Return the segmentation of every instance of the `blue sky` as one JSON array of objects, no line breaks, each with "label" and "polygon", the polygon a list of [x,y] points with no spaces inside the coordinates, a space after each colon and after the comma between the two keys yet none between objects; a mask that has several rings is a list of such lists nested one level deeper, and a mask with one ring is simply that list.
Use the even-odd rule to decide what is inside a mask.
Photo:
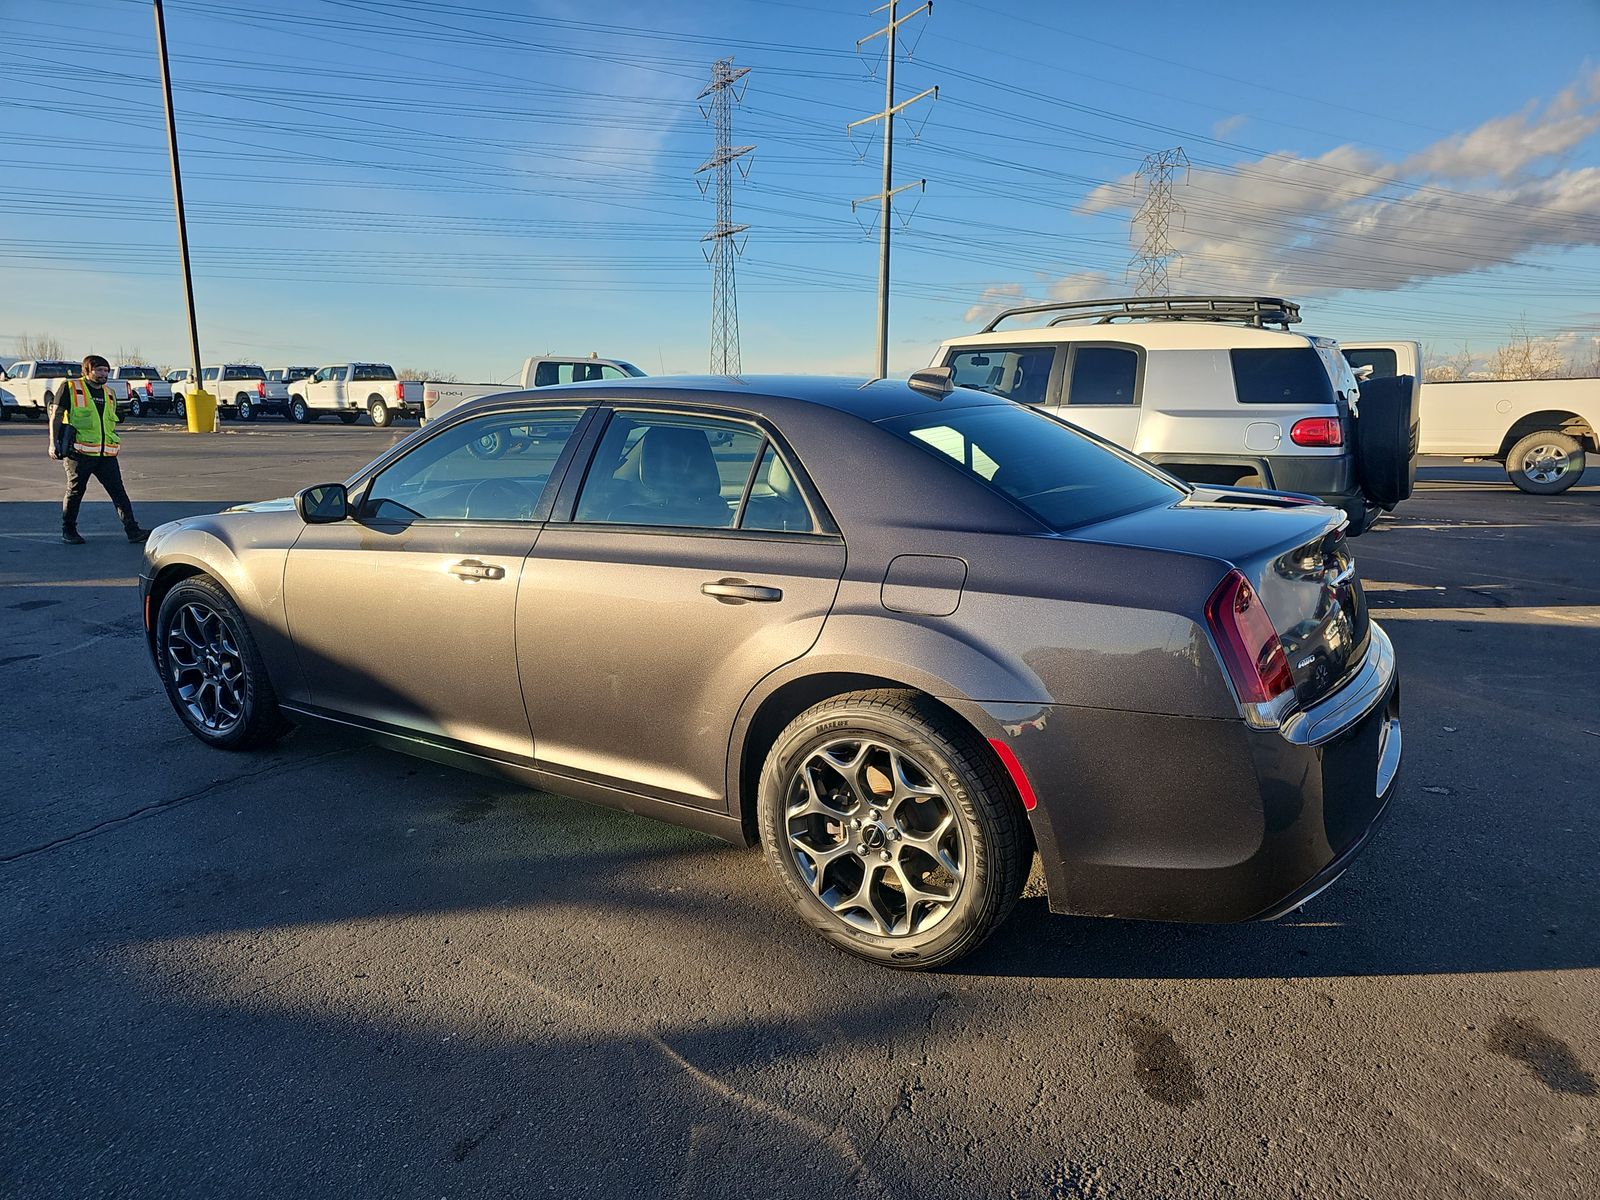
[{"label": "blue sky", "polygon": [[[509,377],[528,353],[599,351],[659,372],[705,370],[711,281],[699,241],[715,216],[693,180],[713,141],[694,99],[720,55],[751,68],[734,136],[759,148],[734,194],[735,218],[752,226],[737,272],[744,369],[866,373],[875,359],[876,214],[849,205],[879,189],[879,145],[870,131],[848,139],[845,124],[882,106],[882,38],[857,54],[853,43],[883,24],[867,4],[792,0],[578,4],[474,0],[168,0],[166,7],[204,357],[276,365],[376,358],[491,382]],[[1182,145],[1193,167],[1179,179],[1173,291],[1261,291],[1301,299],[1308,330],[1340,337],[1415,337],[1444,354],[1493,346],[1518,322],[1581,350],[1600,334],[1600,1],[1548,0],[1516,8],[1484,0],[1295,6],[941,1],[903,29],[897,96],[940,86],[900,124],[895,181],[929,180],[896,211],[890,370],[904,372],[1003,302],[1129,293],[1131,178],[1145,154]],[[52,333],[72,356],[134,347],[161,363],[188,358],[150,5],[142,0],[0,0],[8,47],[8,102],[0,112],[0,353],[14,354],[21,333]]]}]

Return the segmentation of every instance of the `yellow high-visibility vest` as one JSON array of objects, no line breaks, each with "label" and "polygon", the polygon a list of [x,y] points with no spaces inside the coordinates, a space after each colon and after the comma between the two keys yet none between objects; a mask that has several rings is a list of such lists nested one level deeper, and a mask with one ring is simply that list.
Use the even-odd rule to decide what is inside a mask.
[{"label": "yellow high-visibility vest", "polygon": [[75,432],[75,450],[78,454],[93,456],[117,456],[120,440],[115,428],[118,422],[115,397],[108,386],[104,390],[104,406],[97,405],[83,379],[69,381],[70,396],[69,421]]}]

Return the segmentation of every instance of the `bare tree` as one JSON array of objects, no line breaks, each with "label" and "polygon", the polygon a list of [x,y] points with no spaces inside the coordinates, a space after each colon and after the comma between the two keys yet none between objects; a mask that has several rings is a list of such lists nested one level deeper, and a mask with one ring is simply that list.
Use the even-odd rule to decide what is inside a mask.
[{"label": "bare tree", "polygon": [[119,364],[134,366],[153,366],[150,360],[143,356],[137,347],[127,348],[118,345],[115,361]]},{"label": "bare tree", "polygon": [[433,371],[411,367],[397,369],[397,377],[402,380],[423,380],[439,382],[459,382],[459,377],[453,373],[438,371]]},{"label": "bare tree", "polygon": [[34,360],[45,359],[62,359],[65,353],[59,340],[49,334],[32,334],[24,333],[18,341],[18,358]]},{"label": "bare tree", "polygon": [[1566,359],[1559,346],[1553,339],[1534,336],[1529,332],[1525,317],[1514,326],[1509,340],[1495,351],[1488,364],[1488,377],[1497,380],[1512,380],[1547,379],[1560,377],[1567,369]]},{"label": "bare tree", "polygon": [[1464,341],[1455,355],[1446,358],[1441,355],[1430,345],[1424,348],[1424,380],[1430,382],[1444,382],[1471,379],[1474,361],[1469,347]]}]

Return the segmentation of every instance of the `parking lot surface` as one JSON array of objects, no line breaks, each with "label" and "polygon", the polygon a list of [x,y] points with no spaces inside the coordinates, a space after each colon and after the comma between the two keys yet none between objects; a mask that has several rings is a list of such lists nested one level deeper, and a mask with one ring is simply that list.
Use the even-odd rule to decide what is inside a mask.
[{"label": "parking lot surface", "polygon": [[[1572,1197],[1600,1195],[1600,475],[1559,498],[1518,494],[1497,467],[1426,463],[1416,497],[1354,545],[1373,607],[1401,656],[1406,764],[1392,817],[1346,877],[1302,912],[1271,925],[1201,927],[1050,917],[1037,883],[999,934],[955,969],[927,976],[884,971],[830,950],[787,911],[758,854],[664,825],[523,790],[305,728],[269,752],[236,756],[208,750],[182,730],[150,668],[133,583],[139,557],[94,489],[80,523],[87,547],[57,543],[62,475],[37,424],[0,425],[0,746],[0,1193],[10,1196],[237,1194],[1016,1197]],[[124,473],[144,525],[343,477],[410,430],[266,422],[198,438],[169,423],[136,423],[125,436]],[[407,620],[380,595],[351,621]]]}]

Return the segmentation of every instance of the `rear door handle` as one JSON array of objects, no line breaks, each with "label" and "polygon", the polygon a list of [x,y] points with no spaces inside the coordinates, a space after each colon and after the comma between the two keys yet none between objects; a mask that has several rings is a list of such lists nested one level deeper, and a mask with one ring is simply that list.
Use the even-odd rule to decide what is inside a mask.
[{"label": "rear door handle", "polygon": [[499,580],[505,577],[505,569],[499,565],[485,564],[476,560],[464,560],[451,565],[448,569],[450,573],[466,580]]},{"label": "rear door handle", "polygon": [[774,602],[782,599],[782,589],[758,585],[752,585],[736,578],[701,584],[701,592],[726,603],[735,603],[748,601],[759,602]]}]

